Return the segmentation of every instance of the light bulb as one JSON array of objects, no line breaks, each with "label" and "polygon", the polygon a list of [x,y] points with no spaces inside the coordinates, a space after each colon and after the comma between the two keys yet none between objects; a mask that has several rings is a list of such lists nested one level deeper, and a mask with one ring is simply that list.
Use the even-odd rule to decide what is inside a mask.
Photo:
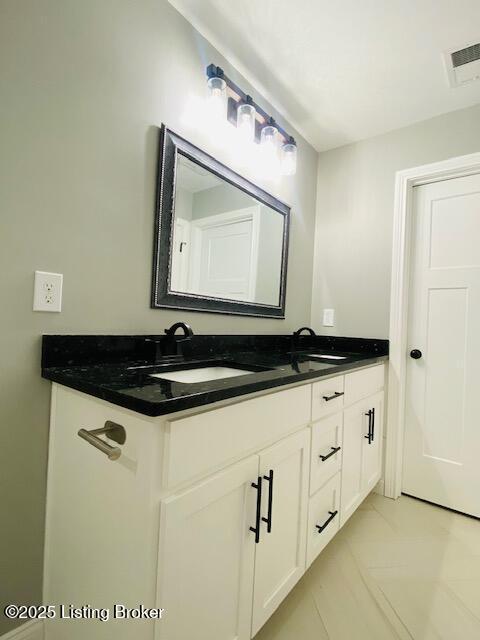
[{"label": "light bulb", "polygon": [[278,175],[280,168],[279,164],[278,141],[279,134],[277,127],[272,124],[268,124],[262,128],[261,135],[260,148],[262,159],[262,172],[265,176],[272,177]]},{"label": "light bulb", "polygon": [[209,95],[209,101],[212,112],[217,118],[226,117],[227,109],[227,98],[226,83],[224,79],[220,77],[212,77],[208,79],[207,84]]},{"label": "light bulb", "polygon": [[281,169],[283,175],[295,175],[296,171],[297,163],[297,147],[292,137],[282,146],[281,161]]},{"label": "light bulb", "polygon": [[255,133],[256,111],[255,107],[249,103],[243,103],[237,109],[237,128],[244,141],[253,142],[255,138]]}]

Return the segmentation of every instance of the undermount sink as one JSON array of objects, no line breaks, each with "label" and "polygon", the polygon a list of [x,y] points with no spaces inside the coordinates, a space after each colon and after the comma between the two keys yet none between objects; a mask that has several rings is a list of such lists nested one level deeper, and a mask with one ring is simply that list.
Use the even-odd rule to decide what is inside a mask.
[{"label": "undermount sink", "polygon": [[313,358],[319,358],[333,360],[342,360],[347,359],[347,356],[341,356],[329,354],[304,354],[308,357]]},{"label": "undermount sink", "polygon": [[193,368],[167,372],[163,373],[149,374],[155,378],[159,378],[170,381],[185,383],[196,383],[235,377],[253,373],[253,371],[222,366],[212,366],[208,367]]}]

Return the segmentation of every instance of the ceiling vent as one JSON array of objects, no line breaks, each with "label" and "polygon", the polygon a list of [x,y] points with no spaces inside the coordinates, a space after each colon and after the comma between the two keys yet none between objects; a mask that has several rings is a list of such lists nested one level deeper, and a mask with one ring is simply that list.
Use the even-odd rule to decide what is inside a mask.
[{"label": "ceiling vent", "polygon": [[476,43],[461,49],[445,53],[445,59],[450,86],[454,87],[458,87],[476,80],[480,80],[480,43]]}]

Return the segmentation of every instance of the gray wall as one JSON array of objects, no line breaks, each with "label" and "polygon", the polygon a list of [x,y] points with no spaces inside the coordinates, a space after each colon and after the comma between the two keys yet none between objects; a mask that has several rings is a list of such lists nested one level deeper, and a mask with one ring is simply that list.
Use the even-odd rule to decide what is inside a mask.
[{"label": "gray wall", "polygon": [[198,219],[251,206],[258,202],[242,191],[229,184],[221,184],[221,185],[197,192],[193,196],[193,219]]},{"label": "gray wall", "polygon": [[177,186],[175,196],[175,217],[183,219],[189,221],[192,219],[193,195],[192,193],[188,191]]},{"label": "gray wall", "polygon": [[[316,237],[312,308],[312,326],[325,334],[370,337],[388,337],[389,317],[391,257],[395,171],[457,156],[480,151],[480,105],[471,108],[454,112],[377,137],[320,154],[319,158]],[[325,306],[336,309],[336,326],[331,329],[322,327],[322,310]]]},{"label": "gray wall", "polygon": [[[280,184],[260,183],[292,206],[292,219],[286,320],[279,321],[149,309],[152,238],[158,127],[163,121],[187,138],[256,181],[256,177],[237,166],[235,150],[204,127],[198,101],[205,91],[204,66],[214,61],[249,91],[249,87],[165,0],[2,0],[0,4],[0,175],[0,261],[4,272],[0,282],[1,397],[0,496],[2,513],[0,531],[0,602],[37,603],[41,596],[45,488],[50,384],[40,378],[40,337],[42,333],[160,333],[175,320],[187,320],[197,333],[286,333],[304,324],[310,315],[317,155],[299,136],[299,166],[296,178],[283,179]],[[32,313],[33,270],[37,269],[64,273],[64,311],[60,314]],[[14,625],[0,619],[0,634]]]}]

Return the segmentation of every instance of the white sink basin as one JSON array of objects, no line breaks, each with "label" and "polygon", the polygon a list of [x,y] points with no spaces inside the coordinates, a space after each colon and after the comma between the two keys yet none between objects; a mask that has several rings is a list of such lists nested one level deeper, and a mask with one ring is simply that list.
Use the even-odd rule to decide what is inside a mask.
[{"label": "white sink basin", "polygon": [[323,358],[333,360],[340,360],[347,359],[347,356],[343,356],[324,354],[306,354],[307,357],[318,358]]},{"label": "white sink basin", "polygon": [[151,374],[151,377],[160,378],[166,380],[184,383],[196,383],[222,379],[251,374],[251,371],[220,366],[213,366],[211,367],[206,367],[182,370],[175,371],[164,373]]}]

